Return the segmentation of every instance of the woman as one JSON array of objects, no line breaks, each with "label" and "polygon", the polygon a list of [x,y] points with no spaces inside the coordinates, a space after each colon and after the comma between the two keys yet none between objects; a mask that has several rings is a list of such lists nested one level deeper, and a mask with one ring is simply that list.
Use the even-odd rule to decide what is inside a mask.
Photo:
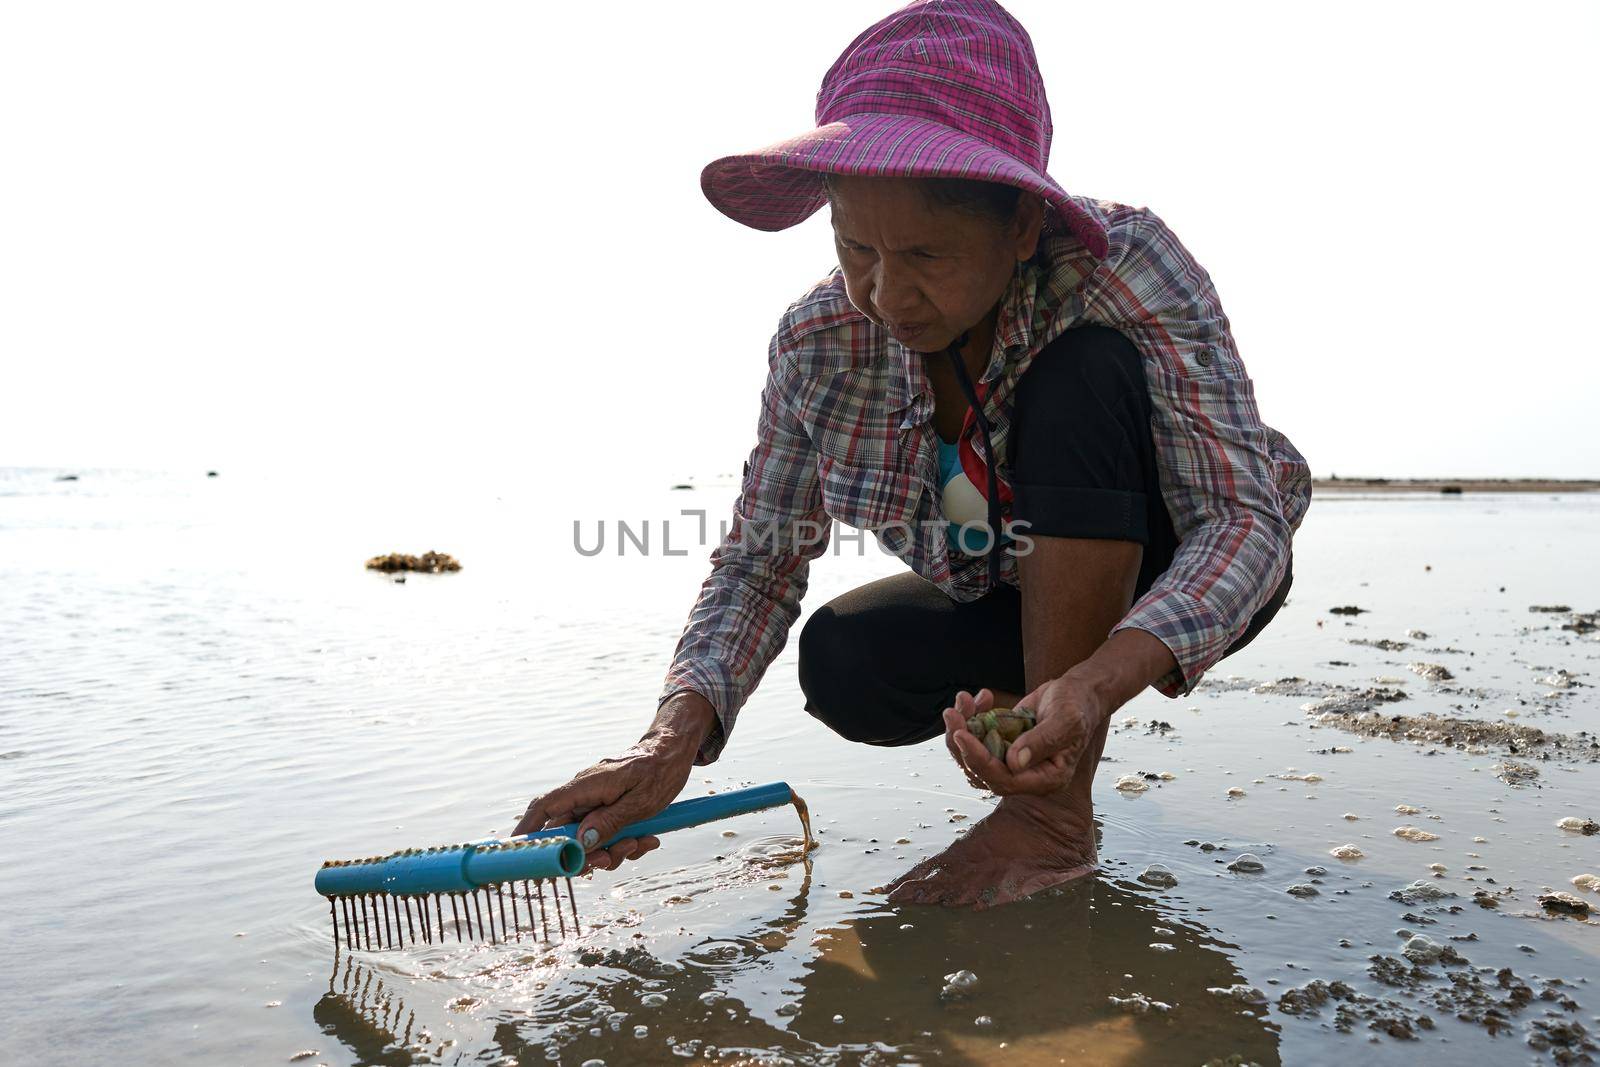
[{"label": "woman", "polygon": [[[591,866],[610,867],[658,847],[653,837],[595,847],[627,822],[653,814],[676,798],[693,766],[717,759],[742,707],[797,619],[809,562],[825,549],[830,520],[873,531],[912,571],[852,591],[815,611],[800,636],[800,679],[810,713],[850,740],[879,745],[915,744],[940,734],[971,782],[1002,797],[996,809],[953,846],[893,883],[890,901],[995,905],[1087,873],[1096,862],[1090,789],[1113,711],[1151,684],[1170,698],[1189,692],[1214,662],[1250,641],[1273,616],[1289,589],[1291,539],[1310,501],[1307,464],[1283,436],[1264,425],[1210,278],[1152,211],[1067,195],[1046,173],[1051,117],[1027,32],[993,0],[918,0],[866,30],[838,59],[822,82],[815,131],[708,165],[703,191],[724,214],[760,230],[784,229],[829,205],[840,267],[786,310],[771,346],[756,447],[747,462],[732,522],[683,632],[652,727],[626,755],[600,763],[529,804],[516,832],[579,819]],[[1035,709],[1039,721],[998,761],[962,725],[975,710],[1021,704]]]}]

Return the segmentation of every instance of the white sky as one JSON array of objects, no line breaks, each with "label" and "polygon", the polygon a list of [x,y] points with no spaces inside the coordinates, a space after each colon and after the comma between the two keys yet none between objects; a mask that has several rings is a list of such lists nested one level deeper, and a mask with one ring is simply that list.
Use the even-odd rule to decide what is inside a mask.
[{"label": "white sky", "polygon": [[[784,306],[834,265],[824,213],[782,235],[746,230],[715,212],[697,188],[704,162],[810,128],[817,82],[847,41],[895,3],[632,3],[82,2],[0,5],[0,465],[239,467],[404,463],[551,478],[663,482],[738,470],[752,439],[768,340]],[[1595,103],[1600,4],[1074,2],[1013,0],[1039,54],[1056,121],[1050,172],[1071,191],[1155,209],[1212,273],[1267,419],[1299,445],[1319,474],[1600,476],[1596,310]]]}]

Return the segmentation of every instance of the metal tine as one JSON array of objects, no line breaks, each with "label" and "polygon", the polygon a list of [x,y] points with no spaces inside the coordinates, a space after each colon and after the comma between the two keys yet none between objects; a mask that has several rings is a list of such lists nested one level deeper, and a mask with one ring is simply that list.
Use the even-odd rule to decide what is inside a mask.
[{"label": "metal tine", "polygon": [[425,943],[432,944],[432,935],[429,926],[429,920],[427,908],[427,896],[419,896],[417,899],[418,908],[420,913],[420,920]]},{"label": "metal tine", "polygon": [[540,914],[544,929],[544,935],[543,940],[547,942],[551,941],[548,923],[548,918],[545,906],[545,897],[543,891],[543,879],[535,880],[535,888],[538,894]]},{"label": "metal tine", "polygon": [[574,929],[575,936],[581,936],[581,928],[579,921],[572,880],[569,876],[566,880],[569,901],[571,906]]},{"label": "metal tine", "polygon": [[[489,915],[491,930],[492,935],[495,907],[495,899],[488,886],[484,887],[485,901]],[[505,941],[509,939],[509,934],[506,928],[502,906],[502,913],[500,917],[500,941]]]},{"label": "metal tine", "polygon": [[538,924],[534,914],[532,895],[528,881],[524,879],[524,899],[529,915],[529,923],[533,938],[537,942],[540,938]]},{"label": "metal tine", "polygon": [[356,906],[359,911],[362,931],[366,949],[370,951],[372,947],[372,938],[369,923],[368,910],[366,906],[366,898],[364,896],[356,898]]},{"label": "metal tine", "polygon": [[401,896],[399,901],[403,908],[406,920],[405,927],[413,945],[416,945],[417,939],[414,921],[411,913],[410,896]]},{"label": "metal tine", "polygon": [[353,948],[358,948],[357,932],[354,927],[354,915],[349,897],[341,897],[340,902],[345,921],[345,928],[347,944]]},{"label": "metal tine", "polygon": [[359,923],[357,900],[346,896],[344,903],[350,927],[355,936],[357,947],[362,947],[362,934]]},{"label": "metal tine", "polygon": [[388,948],[393,946],[393,936],[389,926],[389,916],[383,896],[374,895],[374,904],[381,917],[383,928],[383,947]]},{"label": "metal tine", "polygon": [[466,894],[460,894],[462,897],[462,910],[466,921],[467,929],[467,940],[472,941],[477,940],[479,935],[475,933],[472,923],[472,911],[470,907],[470,901]]},{"label": "metal tine", "polygon": [[[473,906],[473,910],[478,920],[478,939],[483,939],[485,935],[485,927],[482,909],[479,897],[480,891],[475,889],[470,895]],[[493,939],[492,921],[488,931],[488,940],[492,943]]]},{"label": "metal tine", "polygon": [[511,896],[513,921],[511,927],[507,928],[505,912],[505,899],[503,891],[503,883],[496,883],[495,890],[496,896],[499,903],[503,932],[509,929],[514,930],[518,941],[520,941],[520,929],[517,923],[514,885]]},{"label": "metal tine", "polygon": [[332,921],[332,929],[333,941],[336,953],[340,946],[338,920],[336,907],[331,896],[328,898],[330,906],[330,913]]},{"label": "metal tine", "polygon": [[401,899],[389,894],[389,902],[394,915],[394,922],[397,942],[400,948],[405,946],[405,932],[400,921],[400,913]]},{"label": "metal tine", "polygon": [[442,914],[442,896],[439,894],[433,894],[436,912],[438,936],[439,943],[443,944],[445,940],[445,926]]},{"label": "metal tine", "polygon": [[566,935],[566,927],[564,915],[559,896],[559,891],[553,884],[552,889],[552,895],[554,899],[561,939],[565,941]]},{"label": "metal tine", "polygon": [[384,912],[386,923],[393,918],[393,922],[387,927],[389,933],[389,948],[395,948],[400,946],[398,918],[393,912],[393,899],[387,892],[380,894],[379,903]]},{"label": "metal tine", "polygon": [[461,922],[459,913],[457,907],[456,894],[449,894],[451,903],[456,935],[459,943],[462,940],[461,935]]}]

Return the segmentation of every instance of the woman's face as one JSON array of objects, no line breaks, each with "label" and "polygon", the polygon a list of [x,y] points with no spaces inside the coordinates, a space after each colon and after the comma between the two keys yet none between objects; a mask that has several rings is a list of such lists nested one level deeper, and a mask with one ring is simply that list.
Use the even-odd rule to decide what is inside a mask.
[{"label": "woman's face", "polygon": [[977,324],[997,305],[1014,273],[1016,262],[1032,256],[1036,248],[1042,221],[1042,202],[1024,192],[1014,220],[1003,223],[976,213],[932,203],[914,178],[839,176],[832,179],[831,208],[836,247],[851,304],[909,348],[925,352],[940,351]]}]

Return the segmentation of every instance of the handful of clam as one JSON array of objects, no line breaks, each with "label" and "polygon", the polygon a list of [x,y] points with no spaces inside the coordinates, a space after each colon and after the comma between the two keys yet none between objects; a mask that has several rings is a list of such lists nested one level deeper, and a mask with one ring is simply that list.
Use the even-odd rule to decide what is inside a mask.
[{"label": "handful of clam", "polygon": [[1018,707],[1014,708],[996,708],[968,718],[966,722],[967,730],[982,741],[989,752],[998,760],[1003,762],[1011,744],[1023,733],[1036,725],[1036,713],[1030,708]]}]

